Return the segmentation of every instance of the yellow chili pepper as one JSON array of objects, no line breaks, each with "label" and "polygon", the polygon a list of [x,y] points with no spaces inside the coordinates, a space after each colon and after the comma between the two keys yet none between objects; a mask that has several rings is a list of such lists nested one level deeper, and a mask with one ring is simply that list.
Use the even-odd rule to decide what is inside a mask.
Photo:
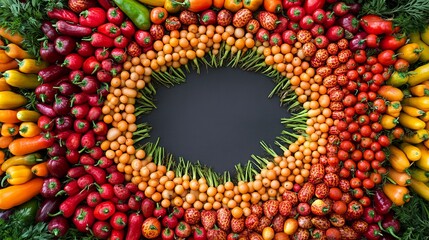
[{"label": "yellow chili pepper", "polygon": [[407,187],[401,186],[395,184],[389,183],[385,183],[383,186],[383,191],[390,200],[397,206],[401,206],[403,205],[410,200],[410,198],[409,191]]},{"label": "yellow chili pepper", "polygon": [[46,62],[34,59],[23,59],[22,61],[18,61],[19,71],[23,73],[32,73],[36,74],[37,73],[41,70],[47,67],[49,64]]},{"label": "yellow chili pepper", "polygon": [[414,180],[416,179],[411,179],[411,183],[410,186],[416,193],[427,201],[429,201],[429,186],[428,186],[424,183],[420,181]]},{"label": "yellow chili pepper", "polygon": [[0,189],[0,209],[5,210],[19,205],[24,203],[28,201],[40,193],[44,182],[42,178],[35,178],[23,184]]},{"label": "yellow chili pepper", "polygon": [[38,153],[32,153],[34,154],[30,154],[22,156],[14,156],[8,159],[2,164],[1,168],[3,171],[7,171],[7,169],[13,166],[25,165],[26,166],[32,166],[43,160],[41,157],[42,156]]},{"label": "yellow chili pepper", "polygon": [[39,112],[30,110],[21,110],[17,112],[16,116],[18,120],[25,122],[23,121],[30,122],[37,122],[39,118],[42,115]]},{"label": "yellow chili pepper", "polygon": [[7,83],[11,86],[19,88],[32,89],[34,89],[42,83],[38,80],[38,76],[37,74],[23,73],[19,71],[15,70],[8,70],[3,73],[3,75]]},{"label": "yellow chili pepper", "polygon": [[1,91],[0,94],[0,109],[14,109],[22,106],[26,104],[28,100],[27,99],[27,98],[21,95],[11,91]]}]

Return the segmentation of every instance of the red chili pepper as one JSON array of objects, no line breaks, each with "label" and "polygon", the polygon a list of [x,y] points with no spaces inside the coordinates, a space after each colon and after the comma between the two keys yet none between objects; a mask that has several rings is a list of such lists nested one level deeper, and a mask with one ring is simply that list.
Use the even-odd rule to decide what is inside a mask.
[{"label": "red chili pepper", "polygon": [[97,32],[98,32],[109,37],[110,38],[115,38],[121,34],[120,28],[114,24],[109,22],[101,25],[97,27]]},{"label": "red chili pepper", "polygon": [[86,174],[78,178],[77,182],[80,189],[86,189],[90,187],[94,183],[94,179],[90,174]]},{"label": "red chili pepper", "polygon": [[388,213],[393,204],[391,200],[384,194],[383,190],[379,189],[377,190],[376,190],[373,198],[374,208],[376,212],[382,215],[384,215]]},{"label": "red chili pepper", "polygon": [[375,15],[366,15],[361,18],[360,23],[361,26],[367,33],[372,34],[380,35],[381,34],[392,34],[394,31],[393,25],[392,21],[389,21],[384,19],[379,16]]},{"label": "red chili pepper", "polygon": [[89,130],[91,131],[88,131],[82,136],[81,141],[81,146],[87,149],[89,149],[95,146],[96,144],[95,137],[93,131]]},{"label": "red chili pepper", "polygon": [[79,19],[77,15],[72,11],[65,9],[59,9],[55,8],[50,11],[47,12],[48,17],[52,19],[68,21],[69,22],[78,23],[79,21]]},{"label": "red chili pepper", "polygon": [[83,166],[75,166],[77,167],[70,168],[67,174],[67,177],[72,178],[74,179],[79,178],[85,175],[86,174],[87,174]]},{"label": "red chili pepper", "polygon": [[66,75],[69,73],[69,69],[56,65],[52,65],[50,66],[45,68],[39,71],[38,76],[39,81],[46,83],[49,82],[53,82],[60,78],[61,77]]},{"label": "red chili pepper", "polygon": [[48,39],[52,41],[53,41],[59,36],[57,32],[53,26],[51,22],[47,21],[46,21],[42,23],[41,28],[42,31],[47,38]]},{"label": "red chili pepper", "polygon": [[106,174],[105,170],[99,167],[89,165],[85,165],[84,167],[87,173],[91,174],[93,177],[95,182],[100,185],[106,183]]},{"label": "red chili pepper", "polygon": [[97,7],[93,7],[83,11],[80,13],[79,22],[82,26],[93,28],[99,26],[105,22],[106,20],[106,12],[104,9]]},{"label": "red chili pepper", "polygon": [[87,27],[75,24],[60,20],[55,25],[56,28],[58,32],[64,35],[75,37],[84,37],[88,36],[92,33],[92,29],[89,27]]},{"label": "red chili pepper", "polygon": [[97,1],[101,7],[102,7],[106,10],[107,10],[112,7],[114,7],[114,6],[110,0],[97,0]]},{"label": "red chili pepper", "polygon": [[128,221],[128,225],[126,237],[125,239],[130,240],[139,240],[142,234],[141,227],[143,223],[144,219],[142,215],[138,213],[131,213],[129,216]]},{"label": "red chili pepper", "polygon": [[60,209],[59,215],[60,214],[61,214],[65,217],[68,218],[72,216],[77,206],[84,200],[85,200],[90,192],[89,190],[84,190],[75,195],[69,197],[62,202],[59,209]]},{"label": "red chili pepper", "polygon": [[114,40],[111,38],[103,34],[95,32],[95,33],[92,34],[90,38],[84,38],[81,40],[90,41],[91,45],[95,47],[102,47],[106,48],[113,47],[114,45]]}]

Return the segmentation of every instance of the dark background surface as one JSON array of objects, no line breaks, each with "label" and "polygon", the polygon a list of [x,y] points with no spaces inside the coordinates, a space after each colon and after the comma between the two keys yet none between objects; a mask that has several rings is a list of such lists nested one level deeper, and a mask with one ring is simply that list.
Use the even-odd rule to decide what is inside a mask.
[{"label": "dark background surface", "polygon": [[201,75],[194,72],[187,75],[187,82],[171,88],[159,87],[155,96],[157,108],[142,119],[153,127],[149,141],[154,142],[159,137],[161,146],[165,147],[167,152],[172,153],[176,158],[180,156],[187,160],[195,162],[198,160],[202,163],[211,166],[219,173],[228,170],[232,172],[236,163],[245,163],[250,159],[251,154],[266,155],[258,143],[263,140],[274,148],[275,137],[280,135],[283,128],[280,122],[280,118],[290,116],[286,109],[279,106],[279,97],[267,98],[274,86],[273,81],[264,75],[231,68],[220,68],[218,69],[202,69]]}]

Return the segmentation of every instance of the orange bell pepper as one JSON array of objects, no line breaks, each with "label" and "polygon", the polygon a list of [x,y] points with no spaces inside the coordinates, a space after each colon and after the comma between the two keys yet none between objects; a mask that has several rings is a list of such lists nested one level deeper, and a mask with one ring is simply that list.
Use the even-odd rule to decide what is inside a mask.
[{"label": "orange bell pepper", "polygon": [[263,0],[243,0],[243,7],[248,9],[252,11],[254,11],[258,10],[261,5],[266,1]]},{"label": "orange bell pepper", "polygon": [[282,1],[280,0],[264,0],[264,9],[269,12],[274,13],[278,13],[282,11],[283,9],[282,5]]},{"label": "orange bell pepper", "polygon": [[175,3],[190,11],[195,12],[200,12],[208,9],[212,6],[213,0],[185,0],[182,2],[177,1],[173,0],[172,2],[173,4]]},{"label": "orange bell pepper", "polygon": [[224,7],[226,9],[232,12],[236,12],[242,8],[243,8],[243,1],[241,0],[225,0]]}]

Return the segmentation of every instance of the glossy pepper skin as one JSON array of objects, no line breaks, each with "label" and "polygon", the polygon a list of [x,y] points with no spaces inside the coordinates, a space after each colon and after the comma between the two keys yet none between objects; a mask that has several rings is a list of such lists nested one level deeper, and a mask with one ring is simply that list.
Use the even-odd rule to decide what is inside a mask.
[{"label": "glossy pepper skin", "polygon": [[6,171],[6,177],[2,180],[2,186],[4,182],[4,179],[6,179],[10,185],[18,185],[23,184],[27,182],[32,179],[33,175],[29,166],[21,165],[17,165],[19,166],[13,166],[9,167]]},{"label": "glossy pepper skin", "polygon": [[134,0],[114,0],[115,4],[129,17],[136,26],[138,28],[142,30],[149,30],[151,24],[150,21],[150,12],[145,6]]}]

